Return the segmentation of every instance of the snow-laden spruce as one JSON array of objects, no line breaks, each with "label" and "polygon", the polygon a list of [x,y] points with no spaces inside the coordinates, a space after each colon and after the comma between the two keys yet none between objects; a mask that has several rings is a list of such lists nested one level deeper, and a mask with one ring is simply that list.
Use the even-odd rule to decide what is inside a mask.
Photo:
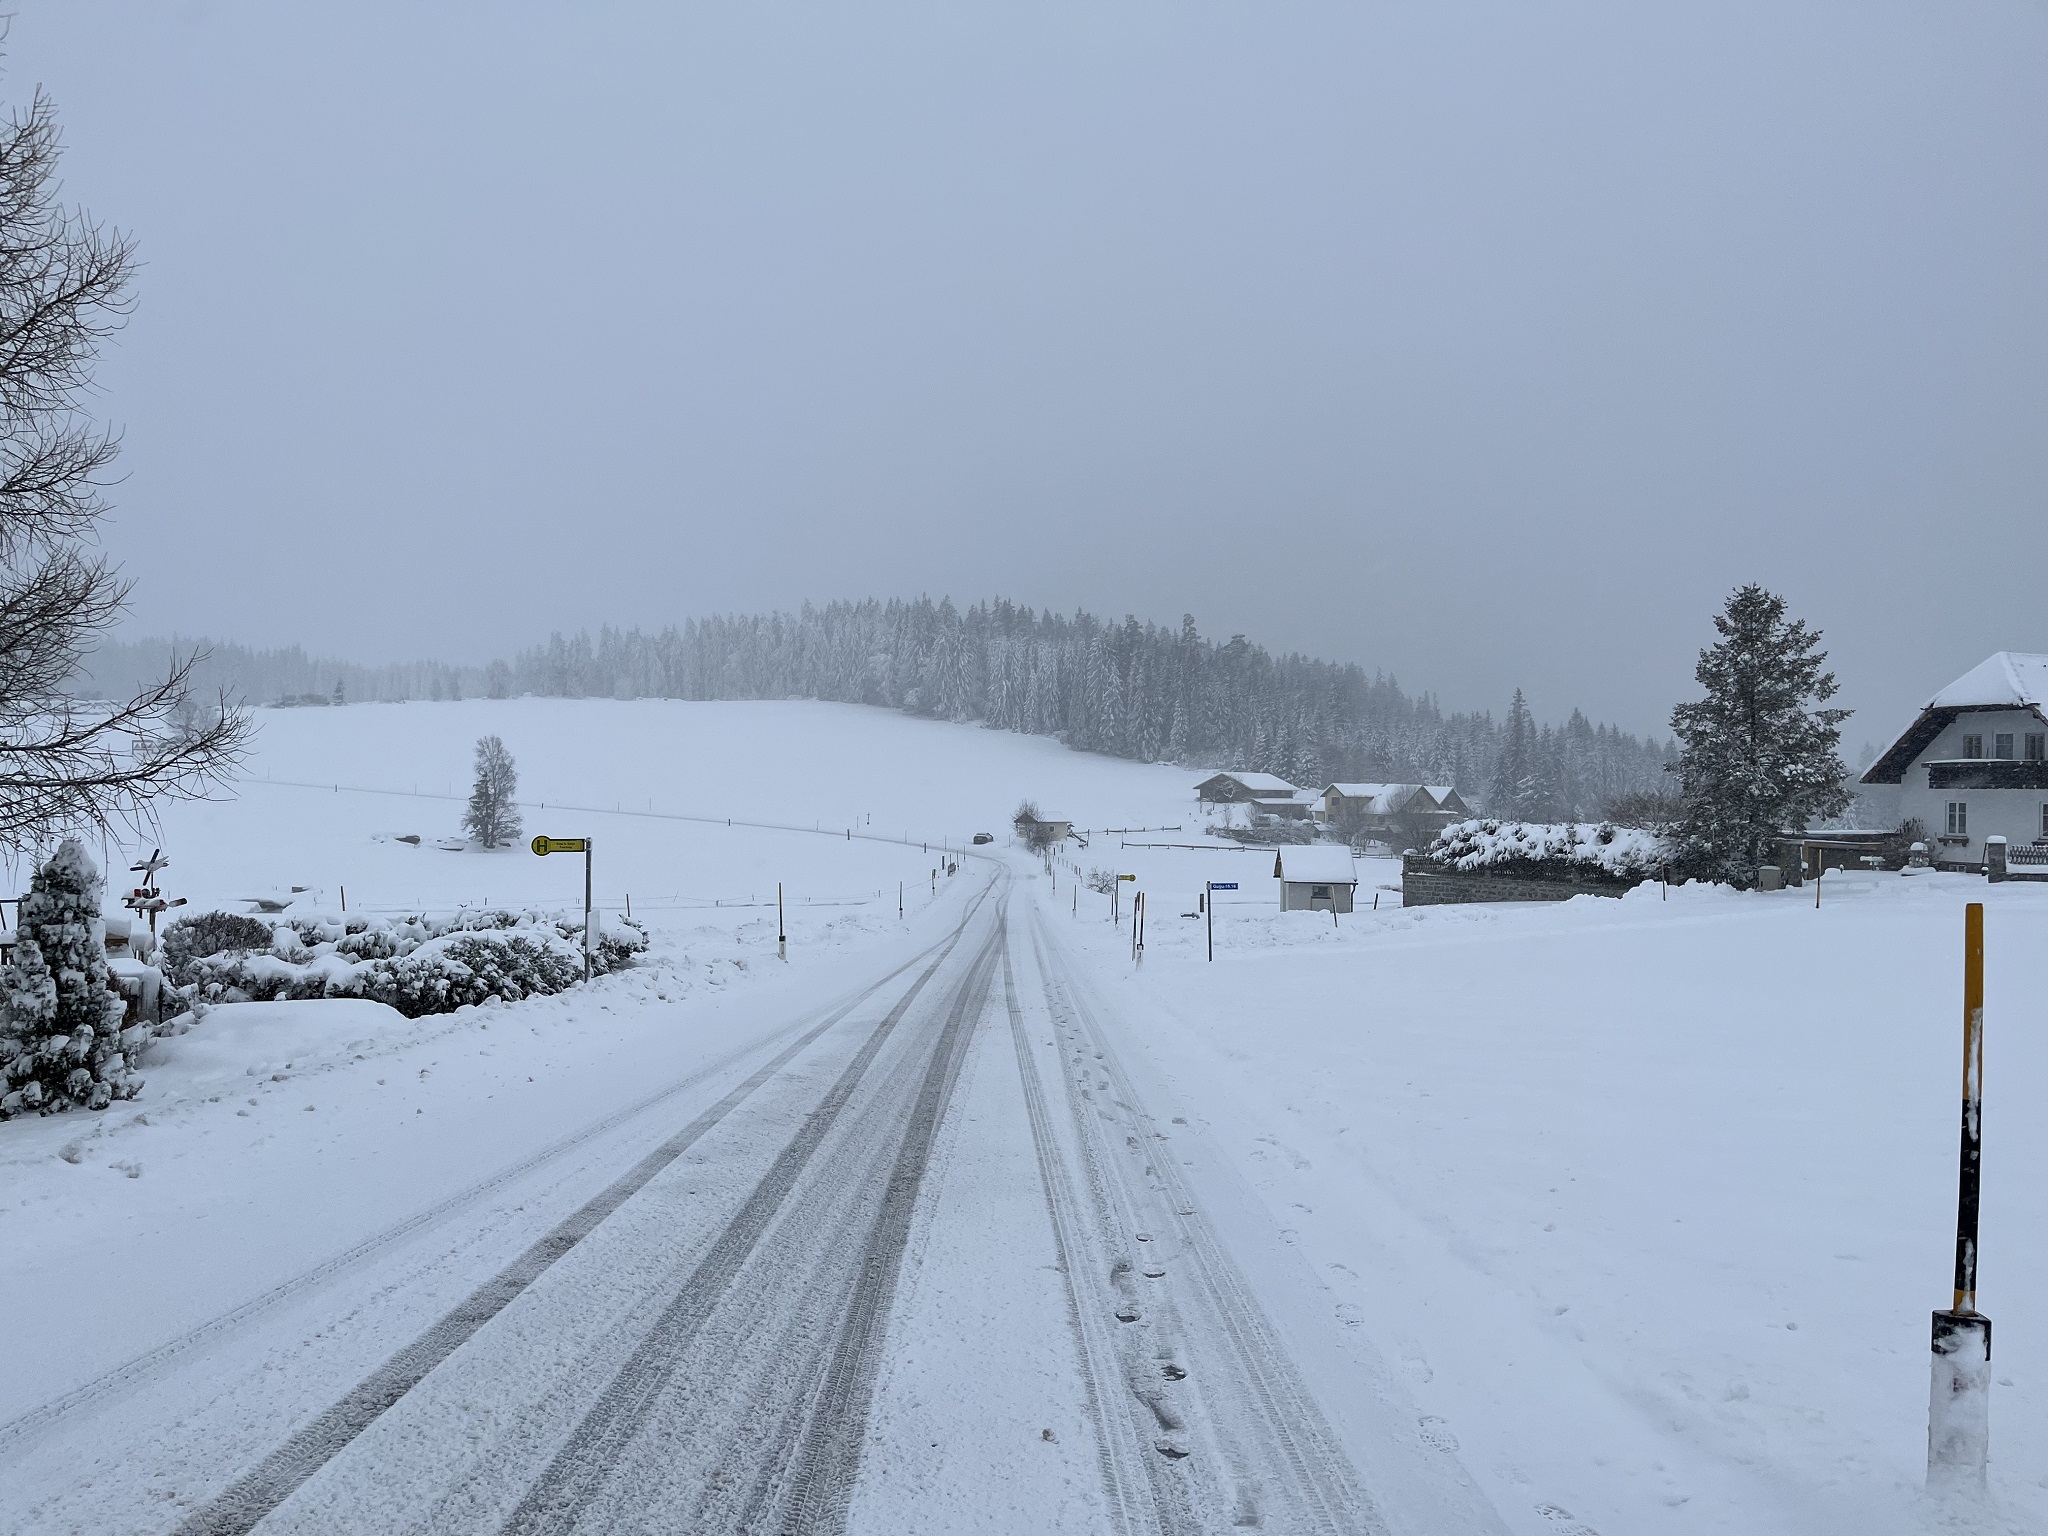
[{"label": "snow-laden spruce", "polygon": [[490,849],[516,841],[521,832],[521,821],[515,802],[517,775],[513,759],[500,737],[494,734],[479,738],[475,750],[475,781],[464,819],[465,830],[483,848]]},{"label": "snow-laden spruce", "polygon": [[16,946],[0,977],[5,1012],[0,1021],[0,1069],[4,1073],[4,1093],[0,1093],[0,1118],[32,1112],[47,1114],[75,1107],[102,1109],[116,1099],[133,1098],[143,1084],[129,1066],[151,1031],[144,1025],[122,1028],[123,1002],[108,982],[100,873],[76,838],[63,840],[54,855],[32,875],[30,892],[21,903]]},{"label": "snow-laden spruce", "polygon": [[[526,910],[492,909],[389,920],[359,914],[282,917],[271,926],[235,914],[207,913],[173,924],[164,937],[163,962],[168,977],[189,1002],[208,1003],[363,997],[387,1004],[408,1017],[453,1011],[461,1006],[563,992],[584,977],[581,916]],[[647,948],[647,934],[638,923],[614,915],[606,918],[591,964],[594,975],[620,969]]]},{"label": "snow-laden spruce", "polygon": [[1670,855],[1665,841],[1652,832],[1600,823],[1531,823],[1476,819],[1448,825],[1427,850],[1428,857],[1464,872],[1485,869],[1503,873],[1518,869],[1554,877],[1583,871],[1639,880],[1655,875]]}]

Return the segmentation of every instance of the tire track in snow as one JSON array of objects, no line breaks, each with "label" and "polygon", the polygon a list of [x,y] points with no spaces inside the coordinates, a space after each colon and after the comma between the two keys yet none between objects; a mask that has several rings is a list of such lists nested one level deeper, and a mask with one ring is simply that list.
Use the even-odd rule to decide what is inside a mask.
[{"label": "tire track in snow", "polygon": [[[869,1411],[913,1217],[936,1138],[958,1081],[968,1039],[986,1004],[997,955],[1006,948],[1007,920],[999,909],[994,935],[956,1000],[925,1075],[883,1197],[880,1214],[857,1262],[859,1280],[821,1389],[787,1475],[790,1501],[777,1526],[782,1532],[835,1536],[844,1531],[866,1432]],[[762,1529],[766,1510],[757,1505],[741,1529]]]},{"label": "tire track in snow", "polygon": [[[872,1063],[930,975],[929,971],[873,1034],[797,1131],[649,1331],[502,1526],[506,1536],[531,1536],[574,1529],[630,1459],[628,1451],[681,1374],[692,1350],[792,1196],[818,1149],[844,1113]],[[912,1121],[862,1247],[825,1256],[839,1270],[826,1278],[855,1293],[834,1328],[805,1330],[813,1353],[822,1355],[844,1339],[864,1287],[874,1294],[887,1263],[886,1234],[878,1251],[876,1241],[895,1205],[902,1206],[904,1235],[917,1192],[915,1180],[900,1190],[894,1187],[916,1133],[918,1109],[912,1109]],[[768,1415],[781,1421],[775,1434],[750,1434],[746,1453],[760,1465],[743,1501],[748,1512],[770,1503],[801,1474],[811,1415],[768,1407]],[[943,1069],[979,986],[985,990],[993,948],[1003,934],[1000,915],[994,932],[959,984],[923,1079],[940,1084],[930,1126],[935,1129],[951,1079]],[[719,1495],[739,1490],[715,1475],[686,1530],[759,1529],[755,1514],[703,1509],[703,1502],[726,1503]],[[830,1379],[831,1365],[817,1359],[782,1362],[784,1378]],[[826,1192],[841,1209],[857,1205],[864,1190],[828,1184]],[[752,1400],[737,1410],[752,1421],[762,1415],[764,1403]],[[743,1383],[694,1383],[699,1394]],[[850,1359],[846,1387],[856,1385],[858,1361]],[[794,1468],[786,1484],[777,1475]],[[757,1400],[771,1395],[756,1387]]]},{"label": "tire track in snow", "polygon": [[[932,951],[926,950],[833,1012],[770,1059],[725,1096],[560,1223],[352,1390],[176,1528],[175,1536],[242,1536],[489,1322],[612,1213],[846,1015]],[[986,896],[985,890],[976,899],[875,1033],[883,1038],[951,953]]]},{"label": "tire track in snow", "polygon": [[1079,1369],[1097,1439],[1098,1461],[1117,1536],[1140,1536],[1141,1531],[1160,1529],[1160,1513],[1152,1496],[1150,1470],[1143,1459],[1146,1452],[1129,1431],[1128,1416],[1114,1394],[1122,1373],[1108,1309],[1090,1286],[1085,1289],[1080,1270],[1091,1261],[1092,1251],[1065,1164],[1058,1149],[1042,1081],[1024,1025],[1008,951],[1003,964],[1005,1003],[1046,1204],[1064,1283]]},{"label": "tire track in snow", "polygon": [[[1179,1315],[1191,1352],[1200,1351],[1208,1367],[1191,1375],[1202,1418],[1222,1443],[1237,1488],[1226,1490],[1228,1507],[1189,1507],[1189,1530],[1250,1523],[1329,1536],[1385,1536],[1387,1526],[1224,1244],[1200,1211],[1176,1159],[1145,1150],[1158,1135],[1036,908],[1032,917],[1049,1007],[1097,1080],[1109,1083],[1110,1103],[1095,1099],[1096,1088],[1074,1097],[1075,1076],[1066,1072],[1078,1130],[1100,1150],[1090,1159],[1116,1188],[1113,1198],[1146,1222],[1155,1245],[1160,1233],[1172,1232],[1188,1283],[1176,1290]],[[1125,1157],[1107,1143],[1106,1125],[1125,1130]]]}]

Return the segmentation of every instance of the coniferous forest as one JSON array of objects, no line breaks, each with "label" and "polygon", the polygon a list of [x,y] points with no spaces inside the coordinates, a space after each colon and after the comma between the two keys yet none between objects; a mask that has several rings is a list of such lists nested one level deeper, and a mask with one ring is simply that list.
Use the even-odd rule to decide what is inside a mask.
[{"label": "coniferous forest", "polygon": [[[1032,610],[1000,599],[967,607],[925,599],[808,604],[798,613],[706,617],[652,632],[610,629],[562,637],[482,667],[422,662],[377,668],[319,660],[302,652],[215,644],[196,677],[257,704],[507,696],[834,700],[1060,739],[1073,748],[1140,760],[1272,772],[1304,787],[1357,780],[1455,784],[1474,804],[1528,819],[1588,818],[1614,795],[1667,788],[1671,745],[1591,723],[1577,710],[1561,725],[1537,724],[1518,695],[1505,721],[1486,713],[1445,713],[1431,694],[1409,694],[1389,675],[1291,653],[1278,656],[1238,635],[1223,643],[1200,636],[1191,616],[1177,627]],[[135,641],[102,646],[79,690],[112,692],[187,642]]]}]

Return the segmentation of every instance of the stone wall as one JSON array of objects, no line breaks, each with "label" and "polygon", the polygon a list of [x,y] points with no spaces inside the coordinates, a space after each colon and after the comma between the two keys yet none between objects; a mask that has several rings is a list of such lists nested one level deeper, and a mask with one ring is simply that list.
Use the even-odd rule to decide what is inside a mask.
[{"label": "stone wall", "polygon": [[1590,875],[1568,878],[1534,878],[1522,873],[1508,875],[1450,869],[1423,855],[1406,855],[1403,860],[1403,907],[1482,902],[1564,901],[1579,895],[1620,897],[1637,882],[1619,877]]}]

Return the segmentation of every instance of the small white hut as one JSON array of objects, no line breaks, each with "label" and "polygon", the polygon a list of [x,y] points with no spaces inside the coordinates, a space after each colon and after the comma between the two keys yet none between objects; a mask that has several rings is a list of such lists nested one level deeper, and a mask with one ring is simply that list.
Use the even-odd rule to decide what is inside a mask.
[{"label": "small white hut", "polygon": [[1358,879],[1350,849],[1341,845],[1286,845],[1277,852],[1274,875],[1281,883],[1281,907],[1283,911],[1320,910],[1348,913],[1353,910],[1355,889]]}]

